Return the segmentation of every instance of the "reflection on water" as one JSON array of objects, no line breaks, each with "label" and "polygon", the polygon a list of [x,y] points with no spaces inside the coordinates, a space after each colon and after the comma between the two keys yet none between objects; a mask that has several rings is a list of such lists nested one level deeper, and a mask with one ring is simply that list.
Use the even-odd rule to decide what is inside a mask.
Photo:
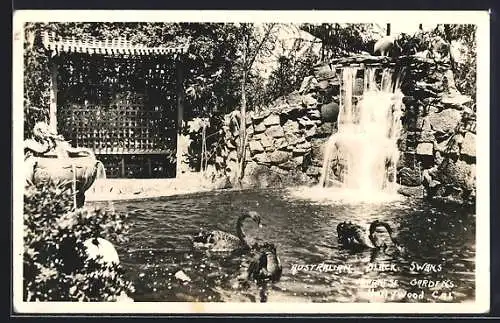
[{"label": "reflection on water", "polygon": [[[201,302],[224,301],[249,302],[258,301],[258,291],[253,287],[248,290],[235,289],[232,284],[238,273],[239,257],[204,253],[193,249],[187,237],[198,232],[200,228],[219,229],[234,233],[236,219],[243,207],[259,211],[265,227],[258,231],[249,220],[245,225],[247,235],[257,240],[276,243],[283,266],[282,280],[270,287],[268,302],[298,301],[303,302],[368,302],[372,301],[425,302],[459,302],[475,299],[475,215],[459,209],[439,209],[421,200],[402,198],[375,203],[344,200],[336,201],[301,199],[297,189],[269,190],[223,191],[183,196],[133,201],[114,202],[117,212],[128,212],[131,227],[129,243],[117,246],[121,260],[135,284],[136,292],[133,298],[137,301],[196,301]],[[340,249],[337,242],[336,227],[339,222],[350,221],[366,225],[376,219],[389,222],[398,234],[399,241],[407,249],[405,254],[390,253],[375,253],[369,250],[355,253]],[[192,281],[181,281],[174,276],[181,269]],[[306,265],[316,265],[315,270],[307,270]]]}]

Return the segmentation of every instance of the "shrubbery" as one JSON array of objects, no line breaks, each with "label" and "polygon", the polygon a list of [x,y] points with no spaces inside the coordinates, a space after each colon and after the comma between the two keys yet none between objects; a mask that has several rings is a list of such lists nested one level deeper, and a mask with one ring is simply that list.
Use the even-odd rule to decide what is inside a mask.
[{"label": "shrubbery", "polygon": [[122,267],[118,264],[106,262],[101,255],[93,259],[88,256],[84,242],[88,239],[100,237],[115,243],[123,242],[128,229],[124,222],[126,215],[117,213],[110,209],[98,209],[94,210],[82,209],[74,210],[71,191],[62,186],[52,182],[47,182],[36,185],[32,185],[25,190],[24,199],[24,296],[24,301],[114,301],[119,296],[133,292],[133,285],[125,279]]}]

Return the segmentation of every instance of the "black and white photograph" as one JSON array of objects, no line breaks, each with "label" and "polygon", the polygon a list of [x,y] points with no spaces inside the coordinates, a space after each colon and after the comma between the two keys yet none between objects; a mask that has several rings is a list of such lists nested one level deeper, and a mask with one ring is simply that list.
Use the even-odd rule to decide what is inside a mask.
[{"label": "black and white photograph", "polygon": [[479,313],[489,310],[489,13],[485,11],[229,11],[26,10],[13,13],[13,296],[14,311],[21,313]]}]

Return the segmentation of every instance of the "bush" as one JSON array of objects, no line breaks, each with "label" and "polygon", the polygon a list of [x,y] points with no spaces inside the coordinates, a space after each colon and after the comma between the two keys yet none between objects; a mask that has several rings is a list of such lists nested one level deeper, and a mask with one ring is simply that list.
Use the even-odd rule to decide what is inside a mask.
[{"label": "bush", "polygon": [[71,191],[53,182],[30,185],[25,191],[24,200],[24,301],[114,301],[124,293],[129,294],[134,291],[132,284],[125,279],[123,268],[118,264],[105,262],[102,256],[92,259],[88,257],[84,243],[88,239],[94,238],[99,236],[115,243],[123,242],[128,229],[124,222],[126,215],[116,213],[109,209],[99,209],[93,210],[81,209],[73,210],[73,201]]},{"label": "bush", "polygon": [[[210,159],[206,163],[207,167],[209,165],[216,164],[215,157],[220,154],[221,149],[224,137],[224,133],[220,132],[223,126],[223,116],[219,114],[211,114],[208,119],[208,124],[205,131],[206,151],[206,158]],[[190,168],[196,171],[201,171],[202,169],[201,161],[202,149],[202,127],[192,129],[188,124],[183,129],[183,136],[189,136],[190,142],[186,156]],[[201,122],[202,119],[194,117],[193,122]]]}]

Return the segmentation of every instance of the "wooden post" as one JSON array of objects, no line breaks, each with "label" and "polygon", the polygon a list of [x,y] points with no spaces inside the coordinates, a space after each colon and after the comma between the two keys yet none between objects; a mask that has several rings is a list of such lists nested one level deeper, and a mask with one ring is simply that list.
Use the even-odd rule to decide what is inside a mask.
[{"label": "wooden post", "polygon": [[391,24],[389,23],[387,23],[386,34],[388,36],[392,35],[391,34]]},{"label": "wooden post", "polygon": [[182,62],[179,57],[178,59],[177,57],[176,64],[177,82],[176,87],[177,93],[176,91],[177,103],[177,129],[178,133],[181,133],[182,129],[184,113],[184,92],[183,83],[184,79]]},{"label": "wooden post", "polygon": [[176,60],[176,70],[177,78],[176,83],[177,111],[177,134],[176,157],[176,178],[181,174],[181,164],[183,152],[181,142],[181,137],[183,124],[184,112],[184,85],[183,87],[184,79],[184,73],[182,61],[179,55]]},{"label": "wooden post", "polygon": [[125,159],[123,155],[122,156],[120,165],[121,167],[121,177],[124,178],[125,178]]},{"label": "wooden post", "polygon": [[147,159],[148,172],[148,176],[151,178],[153,177],[152,174],[152,165],[151,160],[152,156],[148,156]]},{"label": "wooden post", "polygon": [[49,64],[50,74],[50,87],[49,110],[49,124],[50,128],[54,133],[58,133],[57,128],[57,63],[55,59],[51,59]]}]

